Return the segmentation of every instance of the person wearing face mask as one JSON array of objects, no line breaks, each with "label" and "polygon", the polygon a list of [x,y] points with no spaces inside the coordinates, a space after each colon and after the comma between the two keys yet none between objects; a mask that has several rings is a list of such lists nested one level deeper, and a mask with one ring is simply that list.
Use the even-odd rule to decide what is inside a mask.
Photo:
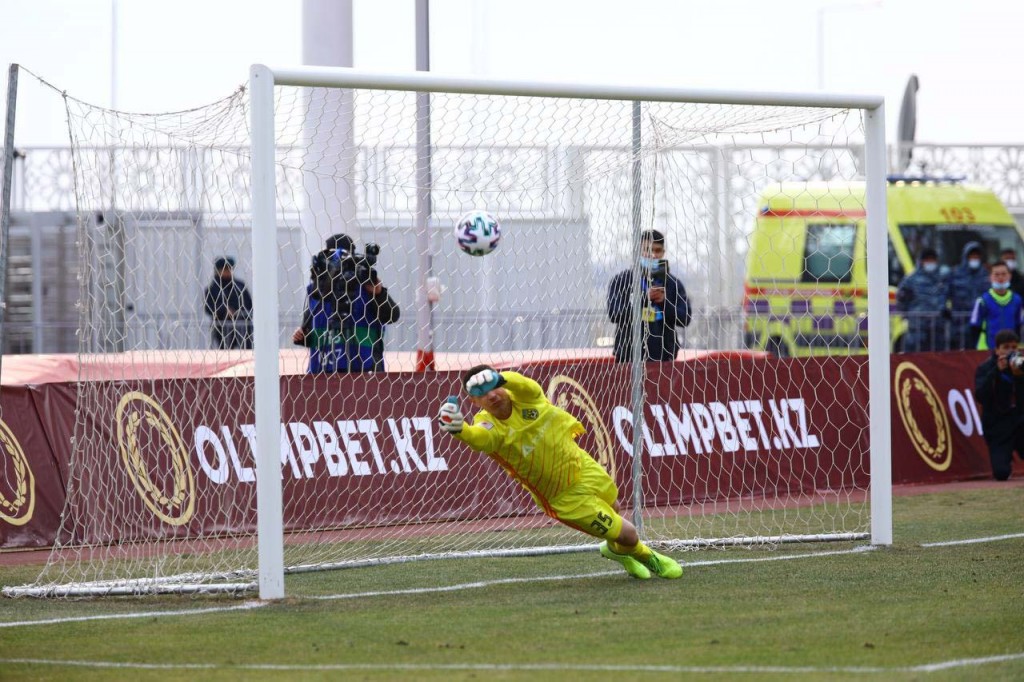
[{"label": "person wearing face mask", "polygon": [[904,338],[903,351],[908,352],[938,351],[946,349],[946,326],[948,283],[939,270],[938,255],[934,248],[923,248],[918,259],[918,268],[900,282],[897,290],[896,299],[900,311],[904,313],[908,324],[908,329]]},{"label": "person wearing face mask", "polygon": [[[670,274],[665,259],[665,237],[660,231],[651,229],[641,233],[640,284],[642,298],[643,344],[644,360],[670,362],[675,360],[679,349],[676,327],[686,327],[691,322],[691,312],[685,288],[680,280]],[[617,274],[610,283],[607,298],[607,311],[610,321],[616,325],[613,351],[616,362],[630,362],[632,358],[632,333],[630,296],[633,288],[634,271],[630,269]]]},{"label": "person wearing face mask", "polygon": [[973,343],[972,347],[982,350],[994,349],[998,345],[995,340],[996,334],[1005,329],[1018,333],[1024,320],[1024,305],[1020,296],[1010,290],[1010,270],[1003,261],[991,265],[990,282],[992,286],[977,299],[970,318],[971,339]]},{"label": "person wearing face mask", "polygon": [[1018,263],[1016,253],[1012,248],[1007,248],[1002,250],[1000,258],[1007,266],[1011,271],[1010,290],[1019,295],[1024,299],[1024,277],[1018,269]]},{"label": "person wearing face mask", "polygon": [[989,275],[982,263],[983,253],[982,244],[973,240],[964,246],[961,265],[954,269],[949,279],[949,296],[952,318],[952,330],[950,345],[953,350],[975,348],[972,338],[971,328],[969,320],[976,301],[990,286]]}]

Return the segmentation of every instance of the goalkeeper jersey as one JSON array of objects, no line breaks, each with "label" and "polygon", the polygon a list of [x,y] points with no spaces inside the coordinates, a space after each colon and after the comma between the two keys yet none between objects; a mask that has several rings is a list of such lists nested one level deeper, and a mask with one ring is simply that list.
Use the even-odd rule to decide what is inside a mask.
[{"label": "goalkeeper jersey", "polygon": [[466,425],[461,432],[454,435],[475,450],[486,453],[497,462],[534,497],[538,504],[548,510],[548,501],[579,481],[581,469],[591,457],[576,444],[576,438],[584,432],[582,424],[566,411],[554,405],[547,399],[538,383],[518,373],[508,371],[500,373],[506,382],[503,386],[508,392],[512,402],[512,414],[505,420],[498,419],[484,409],[476,414],[473,425]]}]

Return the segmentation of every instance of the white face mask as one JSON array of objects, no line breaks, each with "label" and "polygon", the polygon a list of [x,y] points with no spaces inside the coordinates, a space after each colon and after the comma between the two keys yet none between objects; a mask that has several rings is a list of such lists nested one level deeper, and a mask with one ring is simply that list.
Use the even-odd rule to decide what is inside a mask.
[{"label": "white face mask", "polygon": [[967,262],[969,268],[974,269],[978,269],[981,265],[981,259],[970,258]]},{"label": "white face mask", "polygon": [[1017,261],[1013,259],[1009,259],[1005,261],[1004,261],[1007,266],[1010,270],[1016,270],[1017,266]]},{"label": "white face mask", "polygon": [[658,264],[658,259],[644,257],[640,257],[639,262],[640,267],[648,270],[656,268]]},{"label": "white face mask", "polygon": [[927,262],[922,264],[922,267],[925,272],[930,273],[936,272],[938,269],[938,263],[934,262]]}]

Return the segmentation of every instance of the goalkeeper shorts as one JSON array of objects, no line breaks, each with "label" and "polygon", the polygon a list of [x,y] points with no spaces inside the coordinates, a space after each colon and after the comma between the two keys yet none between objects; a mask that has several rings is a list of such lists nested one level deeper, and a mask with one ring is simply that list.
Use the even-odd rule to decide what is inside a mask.
[{"label": "goalkeeper shorts", "polygon": [[614,508],[619,493],[615,482],[602,466],[588,456],[585,458],[578,482],[547,502],[548,514],[560,522],[596,537],[609,540],[616,540],[622,532],[623,519]]}]

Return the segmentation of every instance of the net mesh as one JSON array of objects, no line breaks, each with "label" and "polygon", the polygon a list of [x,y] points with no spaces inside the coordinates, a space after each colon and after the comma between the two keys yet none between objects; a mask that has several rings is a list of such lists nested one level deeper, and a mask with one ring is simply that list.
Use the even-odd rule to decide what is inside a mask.
[{"label": "net mesh", "polygon": [[[652,545],[681,549],[741,542],[766,548],[799,536],[802,540],[863,538],[868,526],[863,301],[843,287],[864,271],[861,111],[435,93],[428,96],[431,151],[427,176],[417,155],[417,124],[424,115],[414,92],[281,87],[276,92],[278,292],[264,288],[251,266],[249,99],[246,90],[196,110],[150,116],[102,109],[65,96],[79,221],[80,381],[64,397],[74,424],[53,435],[66,453],[66,501],[50,560],[35,587],[54,595],[87,583],[100,592],[250,588],[257,567],[251,319],[246,296],[276,296],[279,318],[286,565],[290,571],[430,557],[590,549],[597,540],[546,516],[532,499],[491,460],[443,433],[433,423],[439,404],[461,388],[461,372],[481,362],[537,380],[550,400],[573,414],[587,430],[578,443],[614,475],[624,517],[636,522]],[[334,303],[342,318],[363,321],[315,333],[315,256],[343,232],[352,238],[353,267],[373,268]],[[642,317],[642,350],[677,362],[643,362],[642,454],[634,459],[632,362],[615,362],[617,328],[622,340],[632,314]],[[500,222],[501,239],[493,254],[474,258],[461,251],[452,228],[466,211],[483,208]],[[381,371],[309,373],[311,359],[330,365],[332,352],[294,344],[341,334],[349,368]],[[638,258],[638,230],[657,230],[664,235],[668,273]],[[215,260],[233,261],[235,283],[217,279]],[[860,202],[861,217],[832,210],[834,201]],[[769,202],[788,202],[790,214],[776,218]]]}]

